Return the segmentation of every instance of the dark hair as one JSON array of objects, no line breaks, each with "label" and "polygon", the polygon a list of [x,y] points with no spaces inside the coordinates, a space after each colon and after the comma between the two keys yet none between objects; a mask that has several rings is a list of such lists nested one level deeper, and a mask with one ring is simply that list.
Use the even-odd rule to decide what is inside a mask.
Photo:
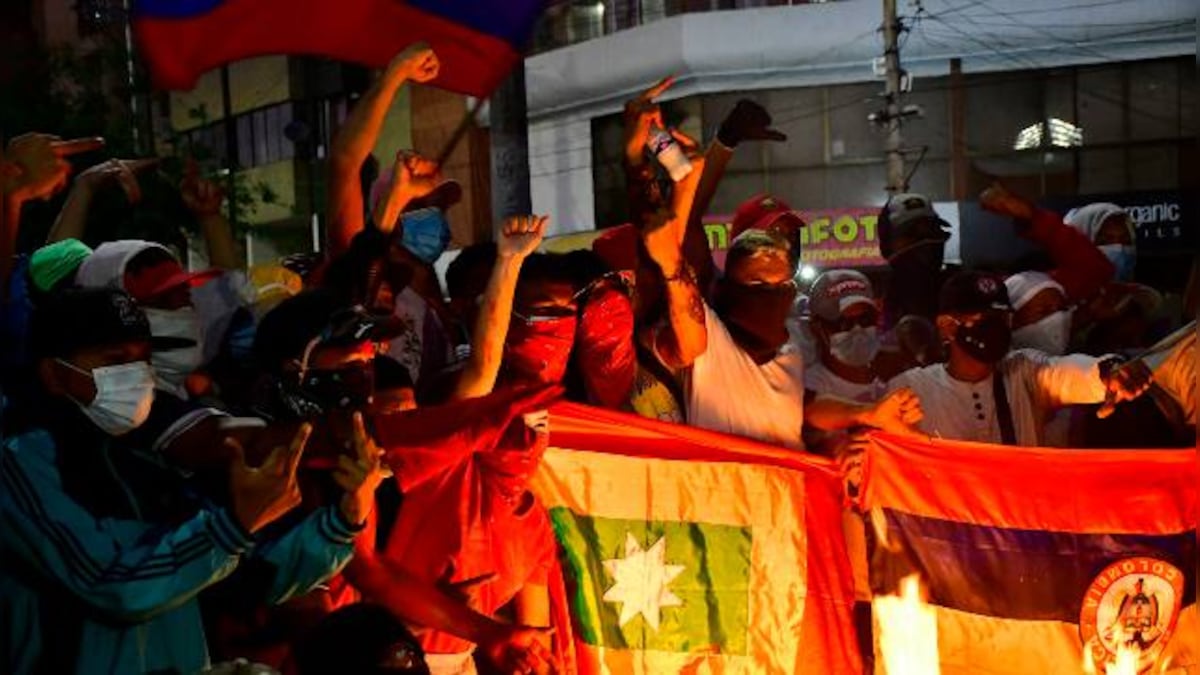
[{"label": "dark hair", "polygon": [[570,260],[566,255],[557,253],[534,253],[525,260],[519,276],[518,286],[526,284],[555,283],[574,285],[574,276],[569,267]]},{"label": "dark hair", "polygon": [[[293,645],[295,666],[299,675],[339,675],[343,673],[405,672],[412,673],[429,673],[423,653],[414,635],[385,608],[376,604],[358,603],[342,608],[328,615],[310,631]],[[400,671],[383,669],[382,664],[398,644],[403,644],[414,657],[414,667]]]},{"label": "dark hair", "polygon": [[604,275],[613,271],[611,267],[606,263],[602,257],[590,249],[581,249],[564,253],[564,265],[567,271],[572,277],[573,285],[577,292],[587,287]]},{"label": "dark hair", "polygon": [[464,247],[449,265],[445,274],[447,292],[450,298],[456,298],[468,295],[476,295],[482,292],[483,288],[472,288],[478,283],[476,274],[482,271],[484,279],[482,286],[486,286],[486,277],[495,263],[498,254],[496,242],[483,242]]},{"label": "dark hair", "polygon": [[373,362],[375,374],[375,390],[383,390],[415,388],[409,369],[395,359],[387,356],[376,356]]}]

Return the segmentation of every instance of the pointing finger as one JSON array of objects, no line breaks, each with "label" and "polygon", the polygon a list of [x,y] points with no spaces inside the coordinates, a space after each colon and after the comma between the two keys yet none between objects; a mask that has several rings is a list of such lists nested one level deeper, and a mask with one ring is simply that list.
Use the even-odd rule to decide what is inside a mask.
[{"label": "pointing finger", "polygon": [[105,144],[105,140],[101,137],[91,137],[64,141],[56,140],[51,142],[51,149],[60,157],[65,157],[81,153],[93,151],[103,148]]},{"label": "pointing finger", "polygon": [[672,86],[675,80],[675,75],[668,75],[642,93],[640,97],[642,100],[651,101],[661,95]]}]

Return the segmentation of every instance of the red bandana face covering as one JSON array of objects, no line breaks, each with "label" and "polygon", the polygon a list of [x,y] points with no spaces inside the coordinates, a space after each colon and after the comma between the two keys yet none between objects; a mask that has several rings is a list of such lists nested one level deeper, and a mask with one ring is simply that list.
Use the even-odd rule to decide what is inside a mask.
[{"label": "red bandana face covering", "polygon": [[573,314],[566,316],[552,316],[522,317],[514,313],[505,344],[503,367],[506,380],[513,383],[526,384],[555,384],[561,382],[565,374],[575,336],[577,318]]},{"label": "red bandana face covering", "polygon": [[523,419],[519,418],[512,422],[493,451],[479,454],[478,461],[488,475],[487,483],[503,498],[511,502],[516,500],[527,491],[529,482],[536,471],[548,444],[548,433],[538,433],[527,426]]}]

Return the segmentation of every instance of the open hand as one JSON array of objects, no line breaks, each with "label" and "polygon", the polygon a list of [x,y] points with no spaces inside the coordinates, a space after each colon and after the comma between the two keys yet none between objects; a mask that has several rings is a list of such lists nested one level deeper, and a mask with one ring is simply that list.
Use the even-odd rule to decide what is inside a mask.
[{"label": "open hand", "polygon": [[221,205],[224,198],[224,193],[216,183],[200,176],[198,166],[195,161],[189,160],[186,166],[183,179],[180,185],[181,196],[188,209],[197,217],[203,217],[219,214]]},{"label": "open hand", "polygon": [[287,513],[301,503],[301,495],[296,477],[296,472],[304,449],[312,430],[311,424],[303,424],[287,447],[281,446],[274,449],[260,467],[251,467],[246,462],[244,447],[236,439],[229,437],[223,441],[232,454],[229,480],[233,512],[240,524],[250,533],[256,532]]},{"label": "open hand", "polygon": [[667,76],[634,98],[626,102],[624,109],[624,143],[627,163],[632,166],[640,166],[644,160],[643,152],[652,127],[665,128],[660,107],[654,100],[667,90],[674,83],[674,76]]},{"label": "open hand", "polygon": [[497,244],[498,255],[502,258],[512,258],[523,259],[537,250],[542,240],[549,221],[549,216],[540,216],[529,215],[511,217],[504,222]]},{"label": "open hand", "polygon": [[426,42],[417,42],[406,48],[394,57],[389,65],[389,70],[403,75],[406,79],[419,83],[426,83],[436,78],[440,70],[440,61],[431,47]]},{"label": "open hand", "polygon": [[382,452],[366,432],[362,414],[355,412],[353,420],[354,444],[356,455],[353,459],[344,455],[338,456],[338,464],[333,473],[334,480],[344,491],[341,506],[342,512],[348,522],[354,525],[359,525],[365,522],[371,511],[375,502],[375,491],[385,477],[382,462]]},{"label": "open hand", "polygon": [[104,139],[97,137],[64,141],[53,135],[37,133],[27,133],[11,140],[5,152],[5,166],[2,189],[21,201],[48,199],[67,185],[71,167],[66,158],[75,154],[96,150],[103,147]]},{"label": "open hand", "polygon": [[914,391],[906,387],[891,392],[876,404],[867,414],[862,421],[863,424],[892,433],[907,435],[912,435],[916,433],[914,426],[923,419],[923,412],[919,398]]},{"label": "open hand", "polygon": [[718,140],[727,147],[734,148],[743,140],[752,140],[787,141],[787,135],[771,128],[772,118],[765,108],[750,99],[740,99],[723,121],[717,133]]}]

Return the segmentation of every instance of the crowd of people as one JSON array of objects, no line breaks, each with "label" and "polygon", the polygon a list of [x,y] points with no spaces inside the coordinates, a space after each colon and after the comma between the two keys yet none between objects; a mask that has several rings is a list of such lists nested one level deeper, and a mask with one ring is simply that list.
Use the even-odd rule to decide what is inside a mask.
[{"label": "crowd of people", "polygon": [[[1061,216],[997,187],[980,196],[984,208],[1012,218],[1013,230],[1045,251],[1045,265],[1008,272],[947,269],[942,258],[948,227],[921,194],[893,194],[879,216],[880,243],[891,275],[828,268],[810,285],[798,281],[803,220],[780,198],[754,194],[738,209],[723,270],[715,266],[701,222],[728,162],[744,142],[783,142],[766,109],[747,99],[736,103],[707,147],[669,129],[692,168],[676,182],[647,149],[649,137],[668,129],[656,100],[672,83],[664,79],[625,108],[625,163],[632,224],[605,230],[589,251],[539,253],[549,220],[531,213],[506,219],[492,241],[463,248],[441,282],[432,265],[450,246],[447,216],[463,192],[428,159],[404,150],[372,185],[361,178],[394,97],[405,82],[428,82],[439,74],[438,56],[419,44],[398,55],[350,111],[328,156],[327,250],[244,269],[222,208],[222,189],[190,166],[177,194],[203,235],[212,269],[189,272],[171,247],[145,240],[95,241],[93,196],[110,193],[136,213],[150,159],[111,159],[77,172],[71,157],[101,148],[102,139],[65,140],[36,132],[11,139],[0,158],[4,202],[1,244],[0,570],[3,666],[12,673],[375,672],[546,673],[563,667],[564,646],[552,629],[556,546],[548,516],[528,487],[548,440],[548,405],[565,399],[745,437],[837,460],[853,495],[871,430],[996,444],[1082,448],[1191,446],[1195,437],[1195,329],[1154,290],[1135,282],[1136,231],[1120,206],[1097,203]],[[869,525],[848,506],[843,523],[852,558],[863,655],[870,661]],[[67,192],[44,244],[16,251],[23,206]]]}]

